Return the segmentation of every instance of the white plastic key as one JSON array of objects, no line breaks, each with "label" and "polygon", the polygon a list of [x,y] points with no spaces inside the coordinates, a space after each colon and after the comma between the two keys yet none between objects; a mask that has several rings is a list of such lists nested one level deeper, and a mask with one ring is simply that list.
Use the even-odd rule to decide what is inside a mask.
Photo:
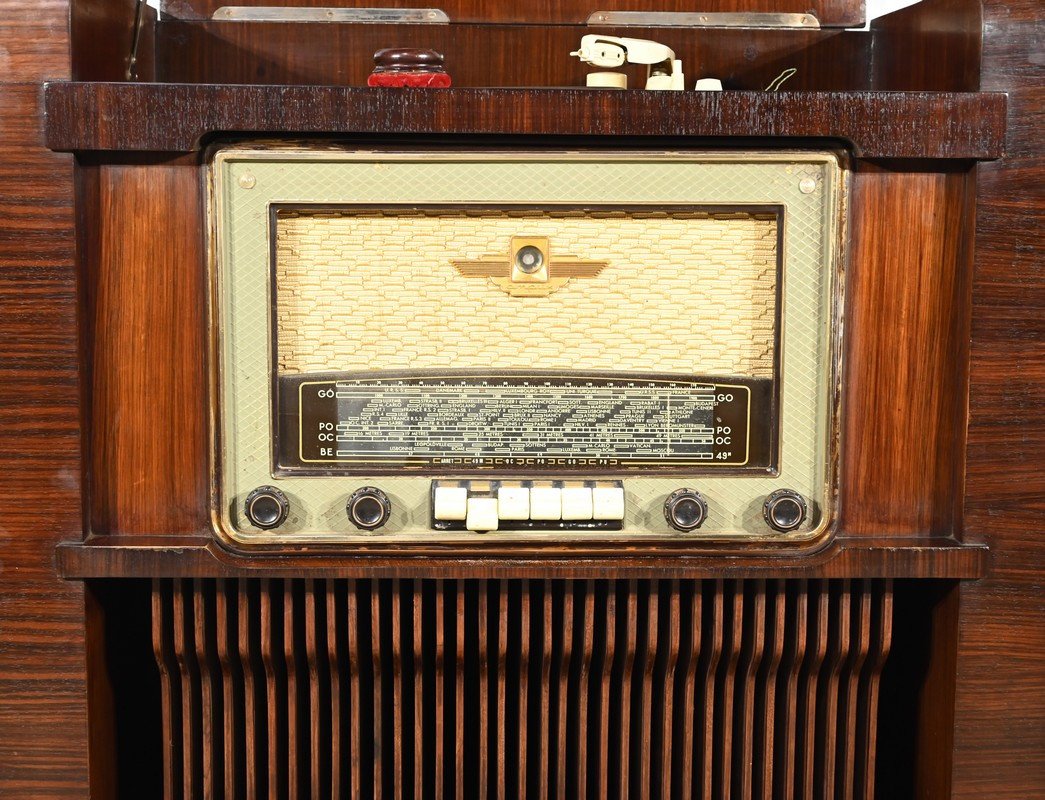
[{"label": "white plastic key", "polygon": [[498,502],[496,498],[490,497],[472,497],[467,500],[467,516],[465,526],[469,531],[480,532],[494,531],[498,529]]},{"label": "white plastic key", "polygon": [[573,521],[591,520],[593,516],[593,496],[591,488],[583,487],[567,487],[562,489],[561,499],[562,509],[562,519]]},{"label": "white plastic key", "polygon": [[437,486],[434,491],[434,507],[433,512],[435,520],[444,521],[462,521],[466,519],[468,510],[468,489],[461,487]]},{"label": "white plastic key", "polygon": [[530,491],[530,520],[550,521],[562,519],[562,510],[561,489],[553,487],[532,487]]},{"label": "white plastic key", "polygon": [[625,509],[624,490],[620,487],[597,487],[592,490],[593,504],[593,519],[607,521],[618,521],[624,519]]},{"label": "white plastic key", "polygon": [[528,488],[522,487],[499,487],[498,492],[498,515],[500,520],[512,520],[516,521],[529,519],[530,513],[530,492]]}]

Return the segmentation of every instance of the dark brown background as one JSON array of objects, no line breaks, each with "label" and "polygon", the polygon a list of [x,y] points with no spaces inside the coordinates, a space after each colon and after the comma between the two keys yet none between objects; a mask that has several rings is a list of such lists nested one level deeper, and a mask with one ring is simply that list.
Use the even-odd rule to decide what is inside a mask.
[{"label": "dark brown background", "polygon": [[[849,476],[852,495],[864,509],[879,503],[883,513],[872,528],[917,531],[947,529],[957,519],[967,541],[990,543],[993,562],[988,578],[962,587],[956,663],[940,670],[957,669],[953,796],[1027,798],[1045,791],[1045,597],[1042,590],[1040,523],[1045,506],[1042,489],[1045,290],[1041,261],[1043,171],[1041,57],[1037,2],[986,2],[982,88],[1010,92],[1007,157],[978,167],[977,249],[974,257],[968,447],[963,518],[955,513],[962,475],[948,470],[934,474],[935,459],[895,465],[889,487],[866,477],[879,468],[868,445]],[[85,613],[81,585],[55,578],[54,546],[82,535],[74,252],[72,159],[43,149],[40,80],[70,76],[66,29],[67,2],[57,0],[26,5],[0,0],[0,469],[4,494],[0,525],[0,797],[86,797],[87,770],[83,624]],[[112,167],[105,209],[125,212],[154,191],[158,175],[168,203],[153,204],[150,211],[161,224],[191,218],[172,195],[195,197],[195,183],[175,167],[151,171],[148,185],[139,168]],[[199,530],[200,454],[189,448],[173,466],[157,461],[155,473],[173,493],[171,506],[161,517],[169,530]],[[906,288],[898,295],[868,275],[856,290],[875,293],[882,314],[853,322],[867,329],[898,312],[928,341],[939,341],[937,322],[914,298],[970,290],[960,285]],[[895,205],[895,178],[868,170],[864,199],[883,208],[875,226],[854,232],[856,251],[878,239],[917,236],[904,209]],[[917,176],[921,196],[941,200],[927,207],[924,224],[962,226],[963,217],[946,198],[959,195],[963,174]],[[95,491],[96,510],[134,498],[135,475],[110,470]],[[951,52],[922,53],[924,66],[895,65],[893,86],[936,68],[959,89],[969,77],[946,69]],[[147,373],[163,376],[163,358],[187,359],[180,369],[192,370],[199,342],[172,339],[157,344]],[[107,28],[107,12],[121,4],[87,0],[76,4],[75,24],[119,38],[127,31]],[[879,377],[853,400],[887,391],[900,398],[912,374],[880,367]],[[930,399],[922,411],[960,421],[966,398],[952,391]],[[197,298],[189,282],[174,285],[155,313],[161,315]],[[148,529],[154,509],[132,504],[119,510],[135,529]],[[920,366],[917,338],[884,355]],[[130,375],[125,389],[118,382],[101,394],[117,404],[141,376]],[[962,374],[963,341],[948,343],[955,373]],[[177,265],[176,250],[142,253],[142,257]],[[949,380],[946,357],[927,362]],[[174,229],[170,239],[192,240],[195,231]],[[138,442],[132,436],[109,446],[132,449]],[[174,393],[172,410],[191,399]],[[252,55],[229,49],[245,65]],[[940,25],[945,14],[919,18]],[[101,247],[121,249],[123,241],[109,241]],[[772,61],[759,61],[758,69],[771,71]],[[926,1],[946,12],[949,2]],[[924,507],[908,499],[933,497]],[[943,38],[961,34],[944,26]],[[126,358],[138,355],[127,342]]]}]

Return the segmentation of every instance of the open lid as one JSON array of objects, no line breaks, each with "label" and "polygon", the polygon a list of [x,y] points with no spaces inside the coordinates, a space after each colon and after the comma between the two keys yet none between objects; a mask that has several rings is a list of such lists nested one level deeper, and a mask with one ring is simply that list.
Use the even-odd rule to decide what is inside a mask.
[{"label": "open lid", "polygon": [[212,19],[230,21],[402,23],[479,23],[496,24],[626,26],[801,28],[863,26],[865,19],[865,0],[682,0],[532,0],[526,3],[514,0],[341,0],[161,0],[161,10],[172,17],[188,20]]}]

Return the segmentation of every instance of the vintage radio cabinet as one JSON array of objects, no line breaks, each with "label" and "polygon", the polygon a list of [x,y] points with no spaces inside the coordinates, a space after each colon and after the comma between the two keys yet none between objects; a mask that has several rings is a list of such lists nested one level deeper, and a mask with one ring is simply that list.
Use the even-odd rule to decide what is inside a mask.
[{"label": "vintage radio cabinet", "polygon": [[[1034,529],[1041,509],[1040,137],[1035,138],[1034,4],[930,0],[873,20],[874,4],[848,0],[791,6],[772,0],[579,4],[293,2],[225,7],[207,0],[76,0],[9,9],[0,39],[4,56],[0,271],[4,500],[0,530],[0,795],[7,797],[550,797],[859,798],[1034,797],[1044,791],[1040,554]],[[592,81],[629,90],[584,88],[620,43],[633,63]],[[428,48],[443,54],[383,53],[376,88],[366,86],[380,48]],[[694,91],[697,78],[720,78],[724,91]],[[450,88],[387,88],[408,80]]]}]

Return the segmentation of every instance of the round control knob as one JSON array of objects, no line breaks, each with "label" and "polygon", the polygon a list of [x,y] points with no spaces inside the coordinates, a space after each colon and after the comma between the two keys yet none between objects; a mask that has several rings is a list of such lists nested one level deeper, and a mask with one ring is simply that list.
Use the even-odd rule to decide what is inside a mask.
[{"label": "round control knob", "polygon": [[245,515],[252,525],[263,530],[277,528],[285,522],[289,514],[290,506],[286,495],[278,489],[272,486],[262,486],[253,490],[246,498],[244,508]]},{"label": "round control knob", "polygon": [[664,512],[665,518],[670,526],[679,531],[688,532],[699,528],[707,518],[708,508],[706,501],[698,491],[692,489],[684,488],[676,491],[667,498],[664,505]]},{"label": "round control knob", "polygon": [[381,527],[386,524],[391,513],[391,504],[387,495],[382,491],[374,487],[363,487],[353,492],[346,503],[346,510],[350,520],[357,528],[364,530],[373,530]]},{"label": "round control knob", "polygon": [[798,528],[806,518],[807,510],[806,500],[797,492],[789,489],[781,489],[773,492],[766,498],[763,508],[763,515],[768,525],[775,530],[781,532],[789,532]]}]

